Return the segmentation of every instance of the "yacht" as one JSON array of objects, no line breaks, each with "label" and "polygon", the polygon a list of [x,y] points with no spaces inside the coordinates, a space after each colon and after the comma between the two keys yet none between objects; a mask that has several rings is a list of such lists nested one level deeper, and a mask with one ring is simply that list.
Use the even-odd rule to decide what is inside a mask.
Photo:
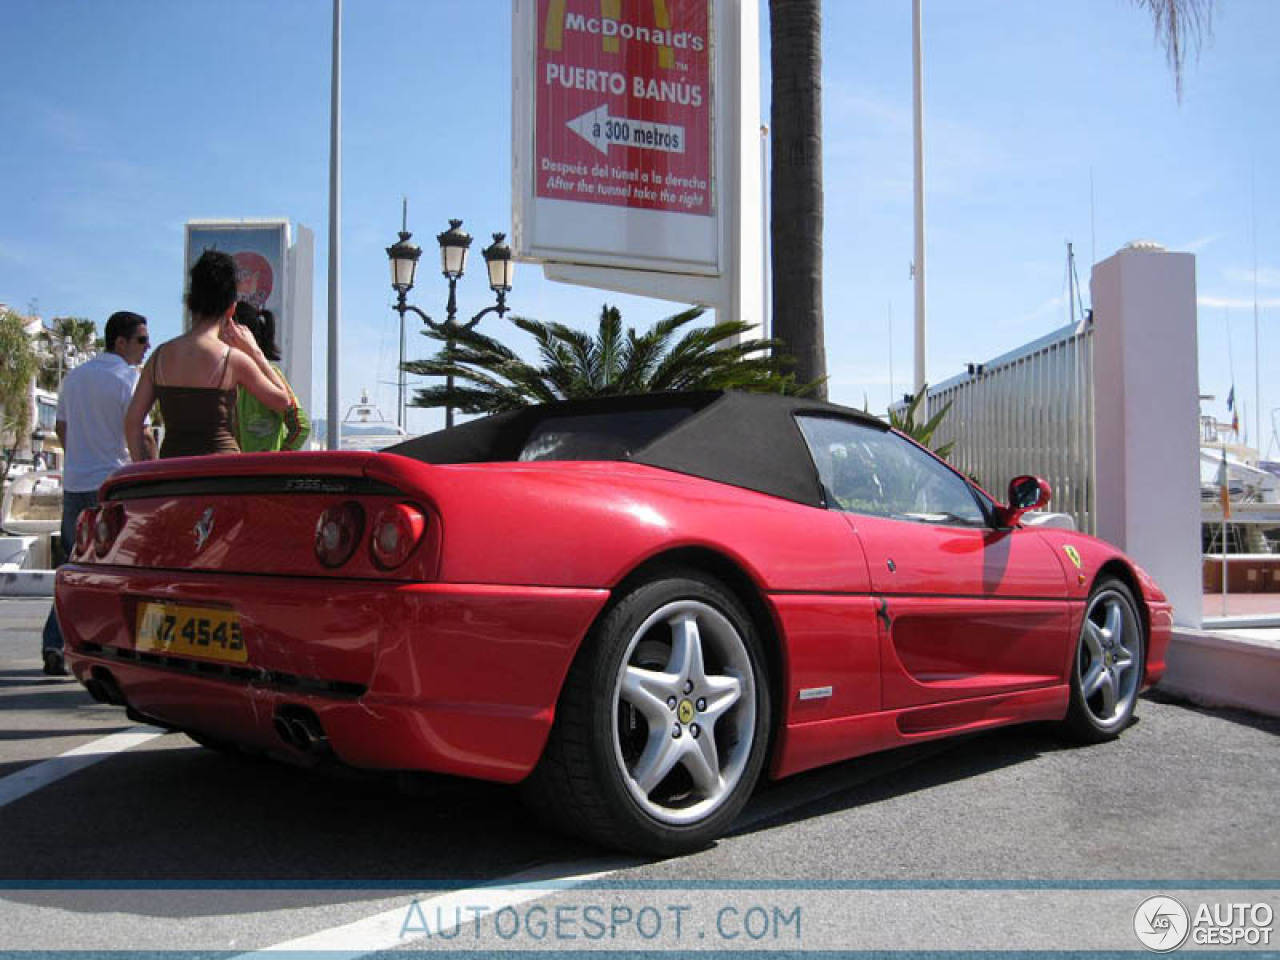
[{"label": "yacht", "polygon": [[60,530],[62,511],[62,472],[30,469],[22,470],[15,469],[10,472],[0,504],[0,570],[7,572],[22,569],[48,569],[52,567],[53,535]]},{"label": "yacht", "polygon": [[[1257,450],[1238,442],[1231,424],[1218,422],[1213,416],[1200,417],[1200,482],[1203,548],[1205,553],[1280,554],[1280,465],[1262,460]],[[1223,486],[1227,489],[1229,514],[1224,525]]]},{"label": "yacht", "polygon": [[369,401],[367,390],[362,390],[360,402],[349,408],[340,426],[340,450],[380,450],[400,442],[408,437],[408,433],[399,425],[387,419],[379,407]]}]

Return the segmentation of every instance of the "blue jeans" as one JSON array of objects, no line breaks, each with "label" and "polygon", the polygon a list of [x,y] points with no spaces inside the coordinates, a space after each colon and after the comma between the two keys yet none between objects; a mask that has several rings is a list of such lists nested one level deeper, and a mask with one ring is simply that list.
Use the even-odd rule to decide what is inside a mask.
[{"label": "blue jeans", "polygon": [[[82,511],[98,505],[98,490],[80,492],[63,490],[61,527],[60,532],[64,549],[69,555],[74,546],[77,519]],[[64,646],[64,640],[56,616],[56,606],[50,610],[43,630],[42,641],[42,650],[53,650],[61,652]]]}]

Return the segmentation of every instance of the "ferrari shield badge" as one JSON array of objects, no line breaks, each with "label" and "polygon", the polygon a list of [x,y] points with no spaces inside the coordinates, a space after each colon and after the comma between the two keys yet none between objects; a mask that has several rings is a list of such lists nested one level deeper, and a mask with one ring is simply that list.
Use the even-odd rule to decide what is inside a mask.
[{"label": "ferrari shield badge", "polygon": [[1078,570],[1082,567],[1082,561],[1080,555],[1074,546],[1067,545],[1063,547],[1064,553]]},{"label": "ferrari shield badge", "polygon": [[204,512],[195,526],[193,531],[195,538],[196,551],[201,550],[212,532],[213,526],[214,509],[210,506]]}]

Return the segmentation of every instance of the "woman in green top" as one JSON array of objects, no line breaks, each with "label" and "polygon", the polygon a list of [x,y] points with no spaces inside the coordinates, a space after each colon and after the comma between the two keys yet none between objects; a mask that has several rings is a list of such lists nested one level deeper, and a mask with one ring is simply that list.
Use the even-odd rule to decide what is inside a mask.
[{"label": "woman in green top", "polygon": [[275,322],[273,313],[242,300],[236,304],[235,323],[247,328],[253,335],[266,358],[279,375],[291,397],[291,403],[283,412],[277,412],[264,405],[245,389],[239,389],[237,400],[237,438],[242,452],[300,450],[310,434],[310,422],[278,364],[280,354],[275,342]]}]

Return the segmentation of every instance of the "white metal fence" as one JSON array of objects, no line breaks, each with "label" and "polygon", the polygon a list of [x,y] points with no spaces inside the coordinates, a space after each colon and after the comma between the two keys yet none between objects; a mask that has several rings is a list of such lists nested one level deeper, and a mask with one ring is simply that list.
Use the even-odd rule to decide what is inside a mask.
[{"label": "white metal fence", "polygon": [[929,389],[928,405],[931,414],[949,402],[953,405],[935,433],[932,446],[952,441],[956,444],[948,459],[956,467],[972,476],[996,498],[1003,501],[1009,480],[1021,474],[1035,474],[1047,480],[1054,491],[1049,510],[1070,514],[1081,531],[1094,533],[1094,415],[1091,322],[1065,326],[1025,346],[986,363],[973,365],[968,372]]}]

